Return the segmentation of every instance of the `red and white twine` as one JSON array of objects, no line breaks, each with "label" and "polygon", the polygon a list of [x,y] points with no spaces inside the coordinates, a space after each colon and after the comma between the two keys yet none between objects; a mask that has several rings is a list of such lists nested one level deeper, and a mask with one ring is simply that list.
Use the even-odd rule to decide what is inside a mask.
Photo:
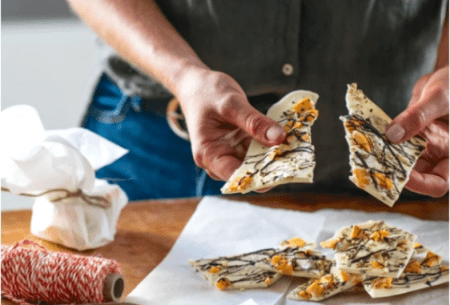
[{"label": "red and white twine", "polygon": [[[23,241],[13,246],[1,245],[1,295],[15,302],[22,304],[44,302],[51,304],[96,303],[105,302],[103,292],[104,285],[106,276],[112,273],[121,273],[120,267],[117,262],[108,259],[48,251],[33,241]],[[33,247],[25,247],[29,244]]]}]

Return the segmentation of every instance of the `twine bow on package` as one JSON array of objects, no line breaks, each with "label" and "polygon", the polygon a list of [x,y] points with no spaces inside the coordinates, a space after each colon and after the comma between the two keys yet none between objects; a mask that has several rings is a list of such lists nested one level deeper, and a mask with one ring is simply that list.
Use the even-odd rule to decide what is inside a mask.
[{"label": "twine bow on package", "polygon": [[107,165],[125,155],[128,151],[104,138],[83,128],[73,128],[61,130],[45,130],[36,110],[32,106],[20,105],[11,107],[1,112],[0,118],[1,130],[0,136],[1,154],[0,164],[2,189],[15,194],[36,197],[32,210],[31,233],[43,239],[54,242],[79,251],[101,247],[114,239],[119,213],[128,201],[126,194],[119,186],[110,184],[105,180],[95,178],[95,170]]}]

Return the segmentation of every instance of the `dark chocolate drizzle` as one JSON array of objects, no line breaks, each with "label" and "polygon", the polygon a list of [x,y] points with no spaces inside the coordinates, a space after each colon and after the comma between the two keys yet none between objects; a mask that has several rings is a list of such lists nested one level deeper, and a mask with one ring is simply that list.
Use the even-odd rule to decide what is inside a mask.
[{"label": "dark chocolate drizzle", "polygon": [[[439,279],[441,278],[443,274],[448,274],[449,272],[448,270],[444,271],[438,266],[427,268],[425,272],[419,273],[404,273],[398,278],[392,278],[392,287],[388,289],[398,289],[402,288],[403,289],[408,288],[412,285],[420,283],[424,283],[430,287]],[[370,285],[378,277],[367,277],[363,282],[364,285]]]},{"label": "dark chocolate drizzle", "polygon": [[[401,190],[398,187],[396,180],[401,182],[407,179],[408,173],[404,166],[404,163],[399,159],[401,158],[405,159],[411,166],[415,161],[415,157],[407,153],[406,149],[415,150],[421,152],[426,148],[423,145],[414,143],[415,142],[414,138],[399,144],[394,144],[389,141],[386,136],[374,127],[369,118],[365,119],[358,115],[345,115],[347,116],[342,116],[350,130],[359,130],[365,134],[369,134],[381,140],[382,146],[381,148],[375,144],[371,152],[355,153],[356,158],[352,161],[358,166],[368,170],[371,175],[371,179],[377,190],[382,189],[377,181],[372,176],[375,171],[384,175],[393,181],[394,188],[390,190],[384,189],[388,197],[392,199],[398,196]],[[374,169],[369,167],[365,160],[368,157],[364,155],[369,155],[375,157],[382,166],[383,170]],[[421,137],[417,136],[415,138],[423,140]]]},{"label": "dark chocolate drizzle", "polygon": [[[365,235],[370,234],[377,230],[385,230],[389,232],[389,235],[381,241],[376,242],[373,240],[366,238],[353,239],[348,236],[342,236],[342,243],[348,245],[342,249],[335,249],[335,253],[345,253],[348,260],[348,267],[354,266],[361,267],[369,267],[372,258],[376,256],[381,256],[385,262],[393,255],[398,255],[405,254],[404,258],[406,259],[410,250],[409,248],[403,249],[397,246],[399,242],[405,240],[404,234],[410,235],[400,229],[392,227],[383,226],[383,224],[376,223],[375,227],[369,229],[365,228],[363,230]],[[404,263],[400,261],[395,263],[395,265],[385,265],[390,272],[396,272],[404,267]],[[374,251],[370,248],[376,248],[380,243],[385,244],[389,247],[385,249],[379,249]],[[409,242],[413,242],[410,239]]]},{"label": "dark chocolate drizzle", "polygon": [[[283,175],[286,171],[286,163],[292,162],[294,167],[293,170],[304,170],[310,168],[314,168],[315,164],[314,159],[314,148],[309,141],[304,139],[303,136],[308,135],[308,132],[300,130],[296,128],[292,128],[287,134],[287,138],[293,136],[301,143],[306,143],[301,146],[290,149],[284,150],[278,153],[273,158],[274,149],[269,149],[267,152],[248,156],[244,159],[244,164],[253,164],[253,170],[248,171],[247,176],[253,177],[257,174],[266,177],[271,174],[279,172],[281,173],[273,176],[270,181],[263,181],[263,184],[274,182],[283,179]],[[290,121],[294,124],[297,122],[301,122],[303,126],[309,128],[312,124],[306,120],[310,115],[313,119],[315,117],[309,113],[305,115],[298,114],[291,110],[287,111],[284,111],[282,119],[277,122],[281,124]],[[301,156],[299,157],[299,153],[305,153],[309,155],[308,157]],[[273,164],[279,164],[276,166]]]},{"label": "dark chocolate drizzle", "polygon": [[[202,259],[195,261],[195,268],[200,271],[207,272],[213,267],[221,266],[221,270],[217,273],[219,281],[221,279],[226,279],[233,284],[240,282],[250,281],[256,283],[264,282],[268,278],[272,278],[277,272],[259,269],[254,265],[257,263],[266,260],[269,256],[277,250],[274,249],[264,249],[239,255],[225,257],[225,256],[212,259]],[[249,268],[242,274],[235,274],[246,269]],[[239,277],[236,279],[230,279],[230,276],[234,276]]]}]

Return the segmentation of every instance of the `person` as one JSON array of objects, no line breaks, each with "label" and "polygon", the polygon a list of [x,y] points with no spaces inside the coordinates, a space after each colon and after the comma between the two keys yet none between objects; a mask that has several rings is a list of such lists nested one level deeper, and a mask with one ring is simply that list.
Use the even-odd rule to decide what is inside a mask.
[{"label": "person", "polygon": [[[129,149],[130,153],[112,165],[98,171],[98,176],[117,180],[132,200],[155,198],[187,197],[220,194],[220,188],[241,163],[251,139],[269,146],[281,143],[286,136],[284,130],[274,121],[263,114],[275,102],[290,91],[304,89],[318,92],[320,96],[318,103],[319,117],[313,128],[312,141],[316,148],[316,166],[313,185],[294,184],[277,187],[271,191],[338,190],[354,187],[349,184],[348,150],[339,116],[347,113],[344,97],[347,83],[357,82],[362,90],[394,119],[385,135],[394,143],[404,141],[419,133],[428,141],[427,149],[417,164],[406,187],[414,193],[437,197],[448,193],[448,15],[448,2],[443,0],[393,1],[331,1],[324,4],[319,1],[306,1],[143,0],[68,0],[71,7],[99,36],[103,43],[102,70],[82,125]],[[178,100],[185,118],[190,143],[173,134],[166,121],[165,110],[172,97]]]}]

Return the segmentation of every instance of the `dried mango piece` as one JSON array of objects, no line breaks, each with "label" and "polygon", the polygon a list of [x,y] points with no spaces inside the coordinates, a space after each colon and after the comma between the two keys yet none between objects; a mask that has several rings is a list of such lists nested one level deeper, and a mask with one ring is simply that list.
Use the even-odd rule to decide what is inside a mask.
[{"label": "dried mango piece", "polygon": [[332,274],[327,274],[329,275],[326,275],[321,278],[320,279],[320,284],[326,289],[330,288],[334,283],[334,279]]},{"label": "dried mango piece", "polygon": [[300,122],[295,122],[295,125],[294,123],[293,128],[299,129],[304,125]]},{"label": "dried mango piece", "polygon": [[413,273],[420,273],[422,272],[422,268],[420,264],[417,260],[411,260],[408,264],[404,270],[404,272]]},{"label": "dried mango piece", "polygon": [[373,268],[378,269],[383,269],[384,267],[385,266],[381,263],[377,261],[372,261],[370,264]]},{"label": "dried mango piece", "polygon": [[304,247],[306,244],[306,242],[302,239],[298,237],[293,237],[295,238],[292,238],[283,242],[282,245],[282,246],[293,247]]},{"label": "dried mango piece", "polygon": [[223,278],[219,279],[216,283],[216,287],[221,290],[225,290],[226,289],[233,284],[229,281],[229,280],[225,278]]},{"label": "dried mango piece", "polygon": [[352,135],[353,139],[358,146],[367,152],[371,152],[373,148],[373,145],[370,139],[358,130],[354,130],[352,133]]},{"label": "dried mango piece", "polygon": [[298,294],[299,297],[308,300],[312,297],[311,294],[307,293],[309,292],[304,291],[300,291]]},{"label": "dried mango piece", "polygon": [[391,288],[392,286],[392,278],[378,278],[374,280],[373,279],[372,286],[374,289]]},{"label": "dried mango piece", "polygon": [[284,274],[291,275],[293,272],[293,265],[284,257],[280,255],[276,255],[272,257],[271,262],[272,266],[274,267],[282,273]]},{"label": "dried mango piece", "polygon": [[296,103],[293,107],[294,112],[298,113],[298,114],[303,112],[309,109],[313,108],[312,102],[311,101],[309,97],[304,97],[300,102]]},{"label": "dried mango piece", "polygon": [[359,169],[357,168],[353,170],[353,174],[356,178],[356,182],[358,186],[359,187],[363,189],[369,185],[370,183],[370,179],[368,173],[363,169]]},{"label": "dried mango piece", "polygon": [[424,266],[430,267],[439,265],[441,262],[441,257],[438,255],[430,251],[429,251],[424,259],[421,264]]},{"label": "dried mango piece", "polygon": [[340,270],[340,272],[339,273],[342,280],[344,282],[350,281],[351,277],[350,274],[344,271]]},{"label": "dried mango piece", "polygon": [[209,271],[209,272],[214,274],[215,273],[221,272],[219,271],[221,270],[220,266],[214,266],[210,268]]},{"label": "dried mango piece", "polygon": [[319,113],[317,109],[308,109],[306,112],[305,120],[310,123],[314,121],[318,116]]},{"label": "dried mango piece", "polygon": [[313,296],[320,296],[323,294],[324,290],[324,288],[320,284],[320,280],[315,280],[306,290],[307,293]]},{"label": "dried mango piece", "polygon": [[385,189],[389,190],[393,188],[393,184],[392,180],[381,173],[377,172],[376,171],[373,175],[374,178],[381,187]]},{"label": "dried mango piece", "polygon": [[246,176],[242,177],[238,177],[231,183],[230,188],[231,190],[236,191],[241,191],[243,190],[252,183],[253,179],[253,178],[249,176]]},{"label": "dried mango piece", "polygon": [[336,245],[339,241],[339,239],[329,239],[331,240],[324,241],[320,243],[320,246],[324,248],[328,248],[333,249],[337,246]]},{"label": "dried mango piece", "polygon": [[351,237],[353,239],[358,239],[364,237],[364,230],[362,229],[358,226],[354,225],[352,230],[350,238]]},{"label": "dried mango piece", "polygon": [[417,242],[413,243],[413,248],[416,249],[420,247],[421,247],[422,244]]},{"label": "dried mango piece", "polygon": [[385,230],[378,231],[377,229],[370,237],[370,239],[372,239],[378,242],[381,241],[383,241],[388,235],[389,237],[389,232]]}]

